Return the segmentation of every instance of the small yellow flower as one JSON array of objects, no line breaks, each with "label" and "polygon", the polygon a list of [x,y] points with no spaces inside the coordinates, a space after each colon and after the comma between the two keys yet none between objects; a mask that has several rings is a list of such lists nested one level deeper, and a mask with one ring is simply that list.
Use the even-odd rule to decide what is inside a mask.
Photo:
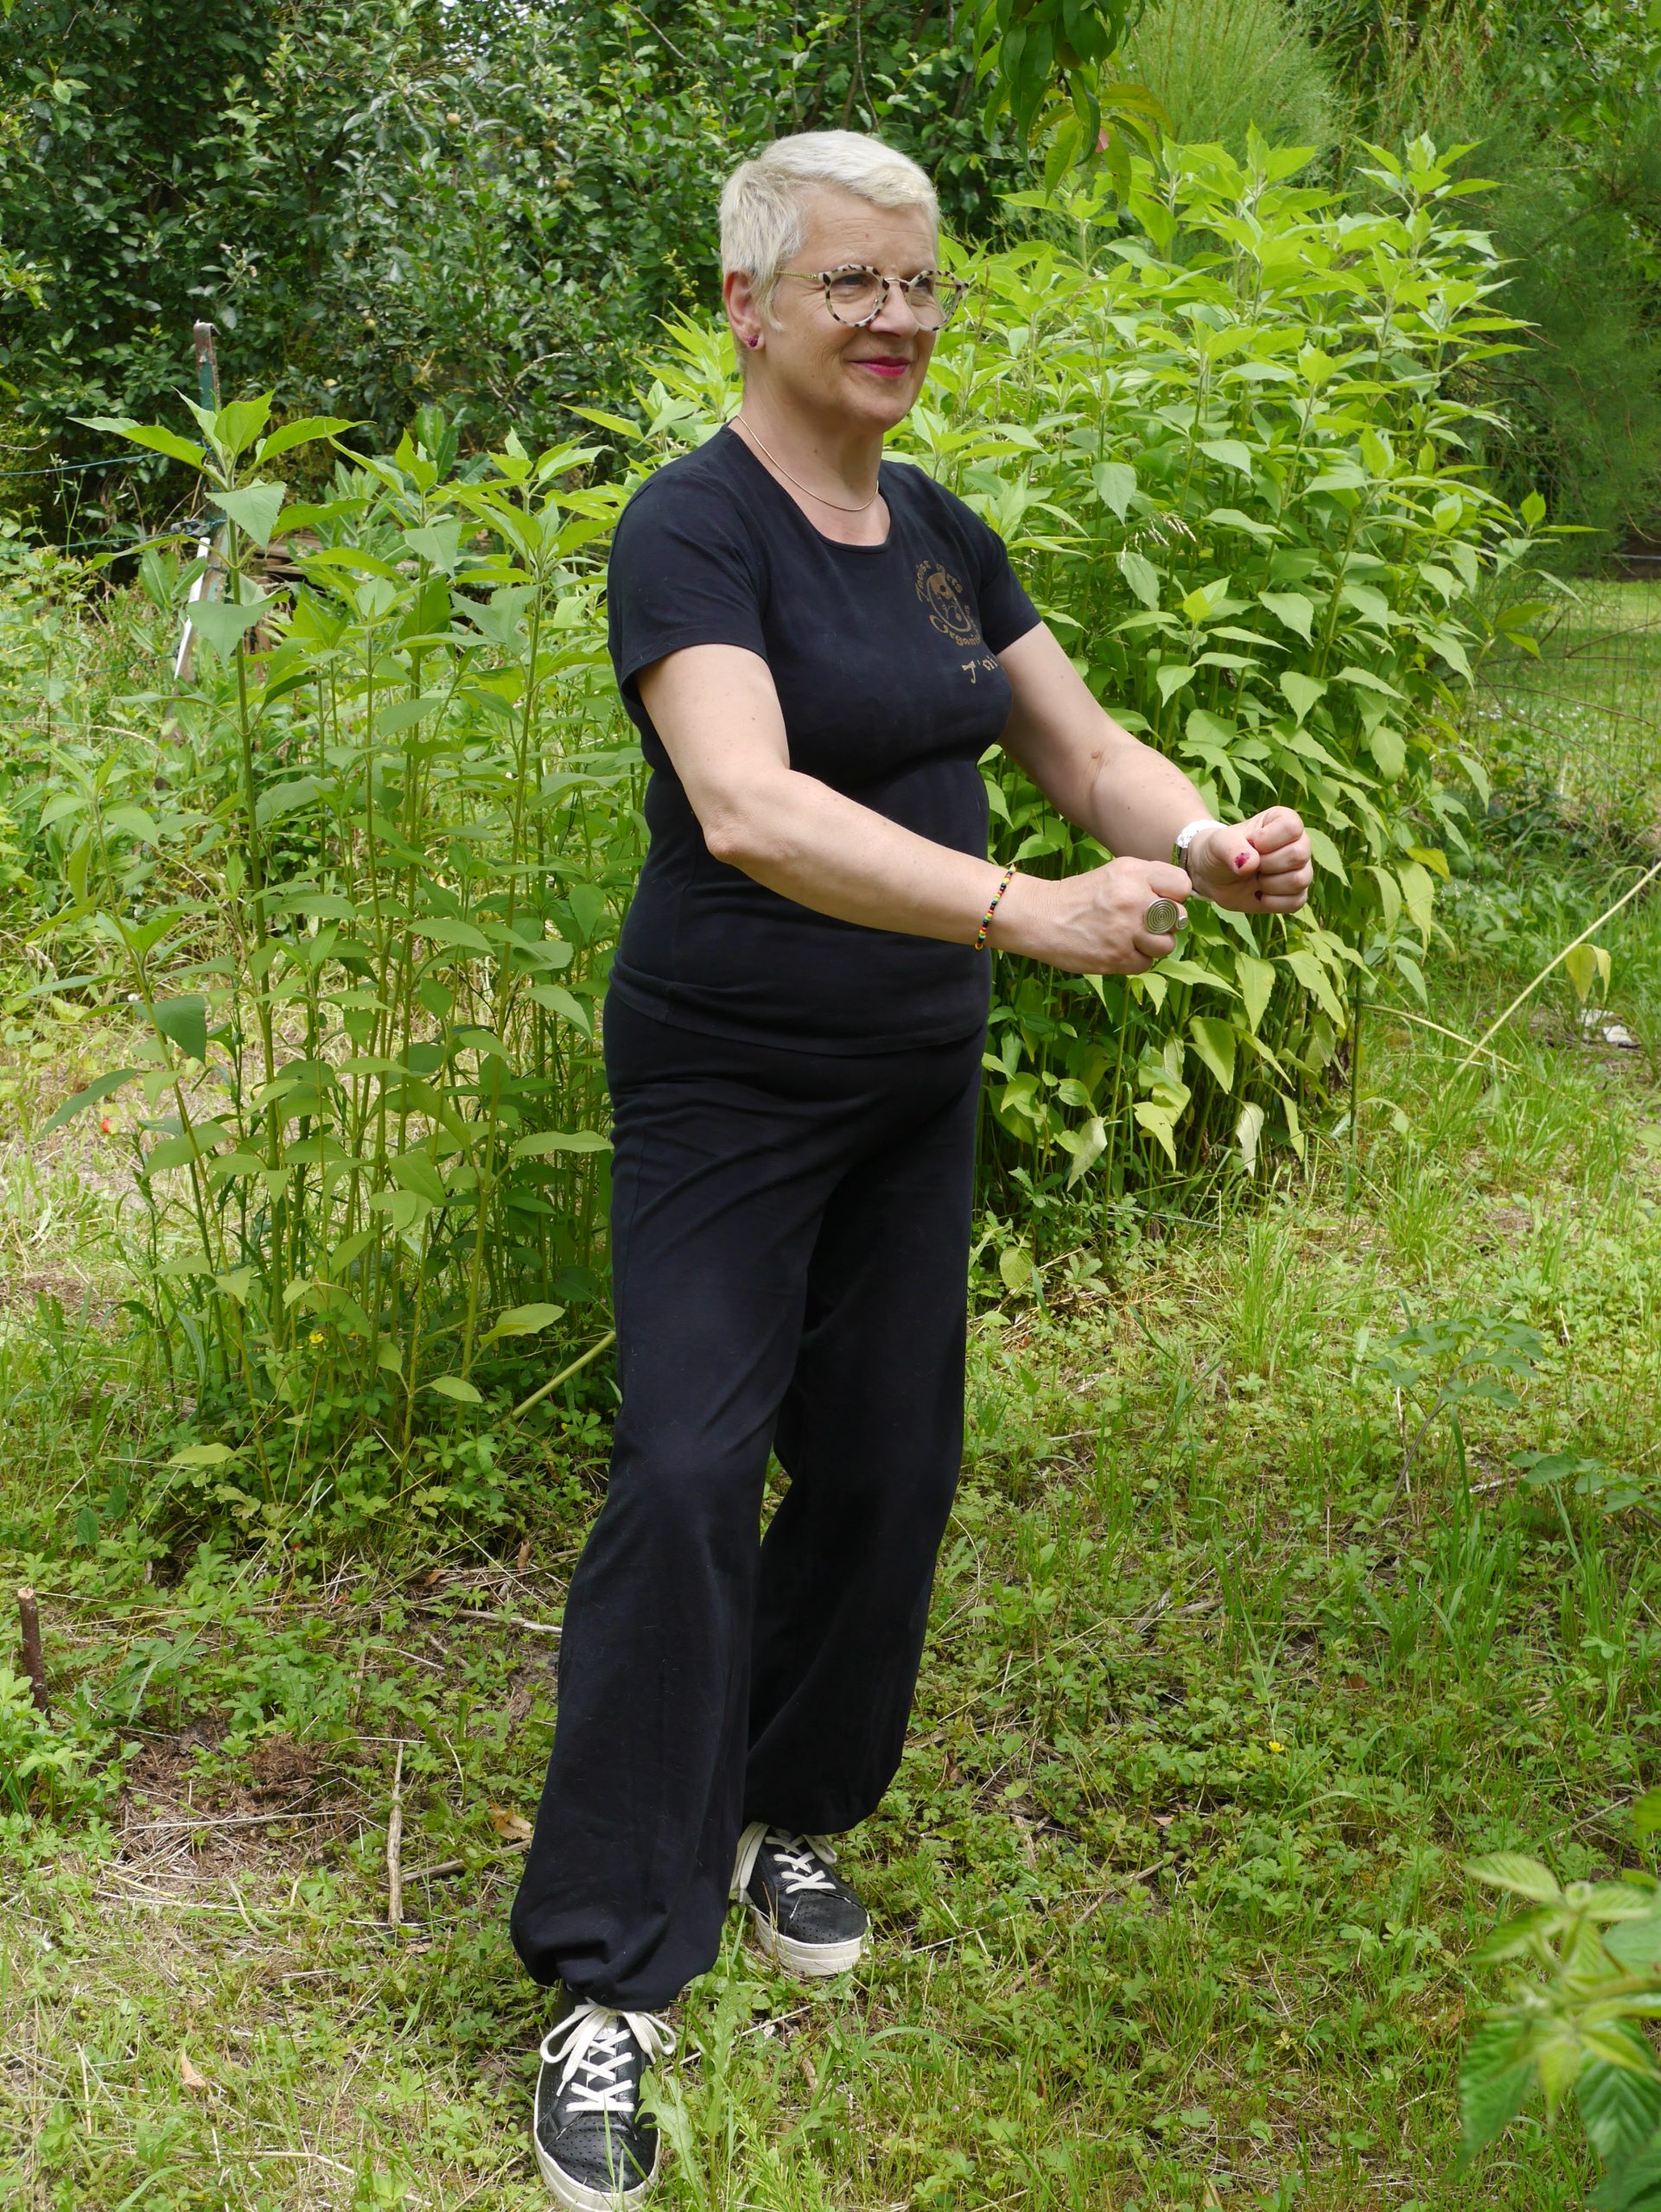
[{"label": "small yellow flower", "polygon": [[315,1345],[322,1344],[325,1340],[324,1332],[320,1330],[314,1330],[309,1334],[309,1342]]},{"label": "small yellow flower", "polygon": [[1285,1748],[1282,1743],[1271,1738],[1268,1742],[1268,1750],[1272,1754],[1280,1754],[1283,1752]]}]

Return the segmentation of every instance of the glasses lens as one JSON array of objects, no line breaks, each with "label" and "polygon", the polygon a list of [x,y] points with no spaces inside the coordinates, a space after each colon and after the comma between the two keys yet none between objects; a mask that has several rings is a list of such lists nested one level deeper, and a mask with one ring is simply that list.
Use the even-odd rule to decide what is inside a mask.
[{"label": "glasses lens", "polygon": [[840,320],[855,323],[876,313],[881,299],[882,287],[880,275],[866,268],[851,268],[834,271],[827,280],[827,295],[831,312]]},{"label": "glasses lens", "polygon": [[960,302],[964,288],[961,283],[936,272],[926,272],[914,280],[908,292],[913,317],[924,329],[938,329],[948,323]]},{"label": "glasses lens", "polygon": [[936,329],[944,326],[951,311],[946,291],[947,282],[934,272],[926,272],[913,281],[907,289],[912,315],[923,329]]}]

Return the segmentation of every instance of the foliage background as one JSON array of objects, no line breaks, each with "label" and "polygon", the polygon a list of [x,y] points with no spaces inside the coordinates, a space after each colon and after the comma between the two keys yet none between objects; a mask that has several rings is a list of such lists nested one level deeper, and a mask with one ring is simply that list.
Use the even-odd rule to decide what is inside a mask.
[{"label": "foliage background", "polygon": [[[0,299],[0,366],[24,420],[57,441],[77,413],[156,414],[189,378],[188,325],[200,315],[218,324],[232,391],[273,390],[281,408],[347,413],[390,446],[417,404],[442,400],[475,448],[516,423],[533,445],[568,432],[568,402],[626,400],[656,319],[714,305],[714,201],[735,154],[783,130],[848,124],[881,130],[932,168],[954,230],[987,244],[1011,220],[999,194],[1028,180],[1008,122],[985,124],[971,48],[976,12],[944,0],[885,0],[850,11],[492,0],[456,10],[428,0],[124,0],[92,10],[68,0],[16,0],[0,24],[0,244],[39,272],[45,295]],[[1564,12],[1540,0],[1205,0],[1181,8],[1155,2],[1133,29],[1122,65],[1146,77],[1182,138],[1217,137],[1241,156],[1247,126],[1317,149],[1327,181],[1366,191],[1367,138],[1392,143],[1424,129],[1442,146],[1478,141],[1465,171],[1495,180],[1480,213],[1511,270],[1507,307],[1537,327],[1538,341],[1480,379],[1506,418],[1484,443],[1511,498],[1542,490],[1555,518],[1594,532],[1559,550],[1586,564],[1615,538],[1660,531],[1661,16],[1643,0]],[[111,516],[168,495],[93,479]],[[96,503],[83,498],[73,536],[101,526]],[[62,501],[46,518],[72,535]]]}]

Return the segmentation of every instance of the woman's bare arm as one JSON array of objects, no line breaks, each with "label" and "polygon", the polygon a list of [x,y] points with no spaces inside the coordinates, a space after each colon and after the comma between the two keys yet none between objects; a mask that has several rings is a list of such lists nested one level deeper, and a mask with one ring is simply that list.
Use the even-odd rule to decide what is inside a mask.
[{"label": "woman's bare arm", "polygon": [[[1014,709],[1001,741],[1060,814],[1085,830],[1112,853],[1150,858],[1168,854],[1179,830],[1207,812],[1193,785],[1174,763],[1125,731],[1099,706],[1048,628],[1040,624],[998,656],[1015,692]],[[1201,833],[1188,848],[1186,865],[1195,894],[1240,911],[1291,912],[1304,902],[1312,876],[1311,855],[1301,820],[1292,810],[1276,805],[1240,823]]]},{"label": "woman's bare arm", "polygon": [[[743,648],[710,644],[686,648],[648,666],[639,677],[641,697],[682,783],[713,855],[799,904],[868,926],[962,944],[972,942],[1001,874],[991,863],[920,836],[791,767],[782,714],[766,662]],[[1183,898],[1189,891],[1187,874],[1165,862],[1129,856],[1058,883],[1018,875],[998,909],[991,941],[1074,972],[1138,972],[1173,950],[1173,938],[1145,930],[1141,918],[1154,897]]]}]

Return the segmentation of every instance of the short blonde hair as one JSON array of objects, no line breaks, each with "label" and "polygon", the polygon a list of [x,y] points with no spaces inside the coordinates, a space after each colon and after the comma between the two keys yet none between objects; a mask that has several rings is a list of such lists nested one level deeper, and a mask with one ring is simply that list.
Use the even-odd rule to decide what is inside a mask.
[{"label": "short blonde hair", "polygon": [[938,233],[939,215],[936,194],[928,175],[914,161],[874,137],[839,130],[800,133],[773,141],[734,171],[722,190],[718,210],[722,276],[739,271],[752,279],[760,308],[770,321],[772,300],[785,265],[802,245],[805,201],[815,187],[837,188],[884,209],[919,209]]}]

